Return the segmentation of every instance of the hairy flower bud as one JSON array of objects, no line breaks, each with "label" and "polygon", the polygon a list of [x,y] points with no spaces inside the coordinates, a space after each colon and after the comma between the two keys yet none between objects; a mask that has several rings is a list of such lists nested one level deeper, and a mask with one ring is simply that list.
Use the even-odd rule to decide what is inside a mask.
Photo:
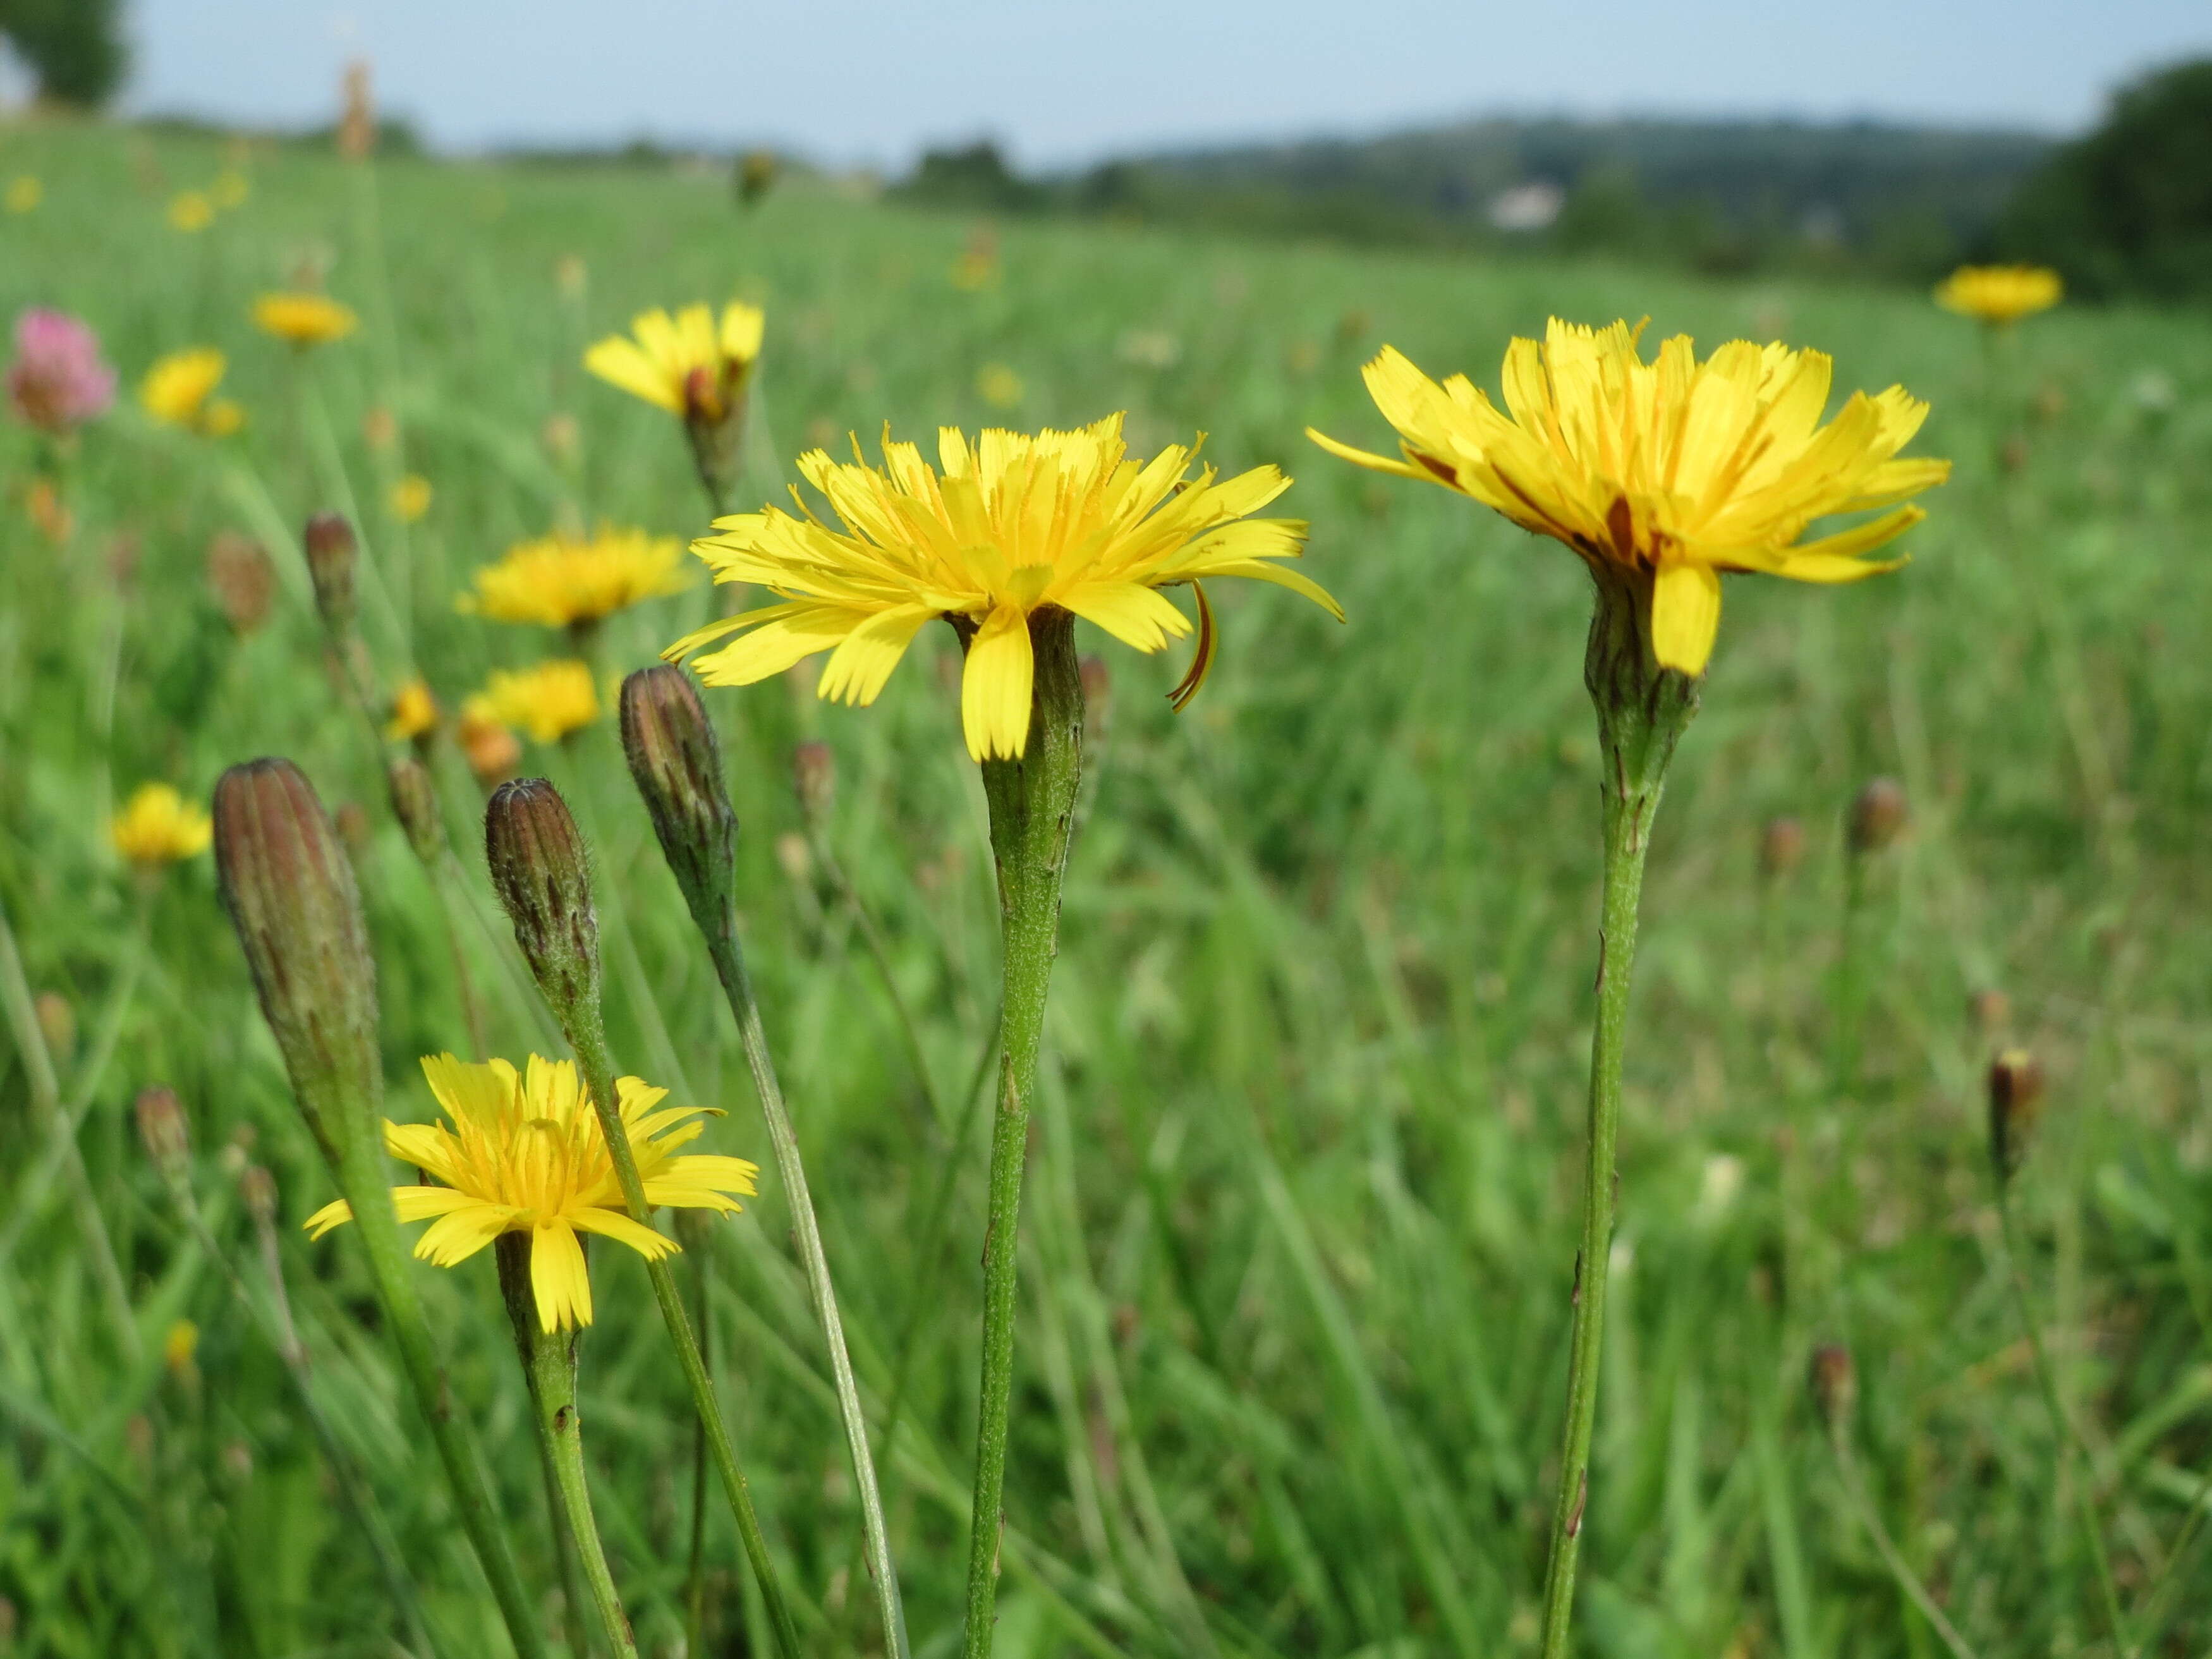
[{"label": "hairy flower bud", "polygon": [[599,933],[584,842],[566,804],[550,781],[527,778],[502,784],[492,796],[486,812],[487,858],[493,884],[514,928],[516,940],[540,988],[565,1030],[579,1018],[596,1018],[600,993]]},{"label": "hairy flower bud", "polygon": [[404,754],[388,762],[387,782],[392,809],[417,857],[426,869],[435,869],[447,846],[446,830],[434,778],[421,759],[413,754]]},{"label": "hairy flower bud", "polygon": [[141,1145],[166,1183],[174,1186],[188,1178],[190,1152],[188,1128],[181,1104],[173,1090],[161,1085],[143,1089],[136,1098],[134,1111]]},{"label": "hairy flower bud", "polygon": [[1856,1384],[1854,1363],[1848,1349],[1838,1343],[1824,1344],[1815,1349],[1810,1362],[1809,1382],[1817,1405],[1824,1419],[1832,1425],[1848,1422],[1856,1404]]},{"label": "hairy flower bud", "polygon": [[2015,1048],[2001,1051],[1991,1062],[1987,1079],[1990,1147],[1993,1165],[2001,1181],[2008,1181],[2025,1160],[2032,1133],[2039,1116],[2044,1092],[2044,1075],[2040,1061],[2029,1051]]},{"label": "hairy flower bud", "polygon": [[1802,821],[1791,815],[1780,815],[1769,821],[1762,834],[1759,855],[1760,873],[1770,880],[1783,878],[1793,872],[1802,861],[1807,839]]},{"label": "hairy flower bud", "polygon": [[325,1156],[336,1164],[358,1136],[373,1133],[381,1089],[374,970],[352,868],[312,786],[288,760],[264,758],[229,769],[218,782],[214,796],[214,843],[220,891],[252,975],[262,1008],[282,1054],[297,1100]]},{"label": "hairy flower bud", "polygon": [[251,1164],[238,1176],[238,1184],[241,1199],[251,1218],[258,1224],[267,1224],[275,1219],[277,1205],[276,1187],[271,1172],[263,1165]]},{"label": "hairy flower bud", "polygon": [[312,516],[304,528],[302,545],[313,584],[317,609],[326,626],[337,634],[350,629],[356,615],[356,568],[357,545],[353,528],[341,514],[327,511]]},{"label": "hairy flower bud", "polygon": [[1864,855],[1881,851],[1897,841],[1908,822],[1908,802],[1903,787],[1896,779],[1880,775],[1869,781],[1853,800],[1849,820],[1849,845],[1854,854]]},{"label": "hairy flower bud", "polygon": [[817,826],[827,821],[835,804],[836,784],[836,754],[826,743],[811,739],[795,746],[792,760],[794,788],[803,815],[810,824]]},{"label": "hairy flower bud", "polygon": [[738,824],[726,787],[717,739],[690,677],[672,665],[660,665],[633,673],[624,681],[620,699],[620,726],[627,761],[666,859],[697,925],[712,937],[727,927],[734,898],[734,860]]}]

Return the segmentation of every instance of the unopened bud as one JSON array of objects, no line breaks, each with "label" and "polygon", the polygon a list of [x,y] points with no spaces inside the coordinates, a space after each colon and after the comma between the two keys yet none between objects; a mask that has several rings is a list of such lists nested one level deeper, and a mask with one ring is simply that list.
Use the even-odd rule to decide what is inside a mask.
[{"label": "unopened bud", "polygon": [[487,858],[492,881],[514,927],[516,939],[544,997],[566,1030],[577,1018],[595,1018],[600,994],[599,935],[584,842],[566,804],[552,784],[538,778],[503,783],[490,799],[486,815]]},{"label": "unopened bud", "polygon": [[1824,1419],[1832,1425],[1848,1422],[1855,1407],[1856,1389],[1855,1366],[1848,1348],[1832,1342],[1818,1346],[1812,1356],[1809,1370],[1809,1382],[1816,1403]]},{"label": "unopened bud", "polygon": [[249,1214],[257,1224],[272,1224],[276,1213],[277,1194],[273,1176],[264,1165],[250,1164],[239,1175],[238,1182],[241,1199]]},{"label": "unopened bud", "polygon": [[697,926],[712,939],[729,927],[734,904],[734,861],[738,824],[726,787],[718,741],[689,675],[671,665],[659,665],[629,675],[621,690],[619,716],[624,753],[665,857]]},{"label": "unopened bud", "polygon": [[235,530],[218,531],[208,545],[205,567],[208,583],[218,606],[235,633],[251,635],[266,620],[275,599],[276,569],[258,541]]},{"label": "unopened bud", "polygon": [[51,1058],[58,1066],[66,1066],[74,1056],[77,1036],[77,1023],[74,1008],[68,998],[54,991],[39,993],[33,1006],[36,1022]]},{"label": "unopened bud", "polygon": [[353,528],[341,514],[325,511],[308,520],[303,533],[303,548],[313,584],[317,609],[327,628],[341,635],[351,628],[356,614],[356,568],[357,545]]},{"label": "unopened bud", "polygon": [[813,739],[796,745],[792,755],[794,790],[807,823],[817,826],[827,821],[834,807],[836,787],[836,769],[835,753],[826,743]]},{"label": "unopened bud", "polygon": [[358,856],[367,850],[371,841],[372,825],[367,811],[358,801],[346,801],[340,804],[333,816],[334,827],[349,854]]},{"label": "unopened bud", "polygon": [[1896,841],[1905,827],[1908,818],[1907,798],[1901,784],[1893,778],[1880,775],[1869,781],[1853,800],[1849,820],[1849,843],[1852,853],[1863,855],[1881,851]]},{"label": "unopened bud", "polygon": [[214,842],[220,890],[252,975],[263,1011],[283,1057],[296,1100],[326,1157],[336,1164],[361,1135],[373,1133],[381,1082],[374,971],[353,871],[312,786],[289,761],[264,758],[228,769],[219,781],[214,796]]},{"label": "unopened bud", "polygon": [[2000,1052],[1990,1065],[1987,1080],[1990,1146],[1993,1164],[2001,1181],[2008,1181],[2025,1160],[2033,1131],[2040,1112],[2044,1091],[2044,1076],[2040,1062],[2027,1050],[2014,1048]]},{"label": "unopened bud", "polygon": [[1802,822],[1795,816],[1781,815],[1770,820],[1763,831],[1759,853],[1759,864],[1762,875],[1771,880],[1782,878],[1795,872],[1802,860],[1806,845],[1806,834]]},{"label": "unopened bud", "polygon": [[387,767],[387,781],[392,807],[420,862],[428,869],[436,869],[447,846],[446,830],[434,779],[422,761],[414,754],[405,754],[391,760]]},{"label": "unopened bud", "polygon": [[148,1157],[165,1182],[173,1185],[188,1178],[190,1152],[188,1127],[178,1096],[168,1087],[157,1085],[143,1090],[136,1099],[134,1109],[139,1139]]}]

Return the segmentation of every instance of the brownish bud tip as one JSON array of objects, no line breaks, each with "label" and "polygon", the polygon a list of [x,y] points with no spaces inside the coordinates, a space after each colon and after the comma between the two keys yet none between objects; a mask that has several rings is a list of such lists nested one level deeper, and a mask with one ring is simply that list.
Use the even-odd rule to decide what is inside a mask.
[{"label": "brownish bud tip", "polygon": [[825,742],[811,740],[797,744],[793,752],[793,787],[803,814],[811,824],[825,823],[834,808],[836,788],[836,768],[835,753]]},{"label": "brownish bud tip", "polygon": [[1893,843],[1905,829],[1909,816],[1907,798],[1901,784],[1893,777],[1879,776],[1869,781],[1853,800],[1849,820],[1849,845],[1854,854],[1863,855],[1880,852]]},{"label": "brownish bud tip", "polygon": [[317,609],[327,628],[342,634],[350,629],[356,615],[356,568],[357,544],[352,527],[340,514],[327,512],[317,514],[307,521],[301,541],[313,585]]},{"label": "brownish bud tip", "polygon": [[262,759],[228,769],[218,782],[214,796],[213,836],[220,891],[252,975],[262,1008],[283,1057],[296,1099],[326,1156],[335,1162],[357,1135],[372,1133],[381,1083],[374,972],[353,871],[316,794],[303,775],[288,760]]},{"label": "brownish bud tip", "polygon": [[277,1207],[277,1193],[273,1176],[268,1169],[259,1164],[249,1164],[237,1177],[240,1197],[249,1214],[257,1224],[268,1224],[275,1221]]},{"label": "brownish bud tip", "polygon": [[531,970],[564,1030],[572,1030],[578,1021],[596,1021],[600,994],[599,936],[585,844],[566,804],[551,782],[527,778],[502,784],[493,794],[486,811],[486,849],[491,878]]},{"label": "brownish bud tip", "polygon": [[174,1185],[188,1176],[190,1152],[188,1126],[179,1101],[173,1090],[161,1085],[143,1089],[136,1098],[134,1110],[139,1139],[147,1156],[166,1182]]},{"label": "brownish bud tip", "polygon": [[1990,1146],[1993,1165],[2001,1181],[2008,1181],[2024,1161],[2042,1103],[2045,1083],[2040,1060],[2027,1050],[2016,1048],[2001,1051],[1991,1062],[1987,1079]]},{"label": "brownish bud tip", "polygon": [[1969,1002],[1969,1012],[1983,1036],[1995,1038],[2009,1029],[2011,1020],[2011,1005],[2007,993],[1994,988],[1985,988],[1973,993]]},{"label": "brownish bud tip", "polygon": [[66,1066],[74,1056],[77,1037],[77,1022],[74,1008],[68,998],[55,991],[40,993],[33,1001],[34,1018],[51,1058],[58,1066]]},{"label": "brownish bud tip", "polygon": [[1780,815],[1769,821],[1763,830],[1759,852],[1759,866],[1762,875],[1771,880],[1784,878],[1795,872],[1802,860],[1806,846],[1806,833],[1801,820],[1791,815]]},{"label": "brownish bud tip", "polygon": [[405,754],[391,760],[387,766],[387,782],[392,809],[420,862],[428,869],[435,869],[447,846],[446,829],[434,780],[427,766],[416,755]]},{"label": "brownish bud tip", "polygon": [[1849,1350],[1838,1343],[1823,1344],[1815,1350],[1810,1361],[1809,1382],[1817,1405],[1824,1419],[1832,1425],[1847,1422],[1855,1408],[1856,1384],[1854,1364]]},{"label": "brownish bud tip", "polygon": [[712,939],[731,926],[734,903],[734,860],[738,824],[725,785],[719,744],[696,691],[684,672],[665,663],[630,674],[621,689],[619,720],[625,757],[666,860],[698,927]]}]

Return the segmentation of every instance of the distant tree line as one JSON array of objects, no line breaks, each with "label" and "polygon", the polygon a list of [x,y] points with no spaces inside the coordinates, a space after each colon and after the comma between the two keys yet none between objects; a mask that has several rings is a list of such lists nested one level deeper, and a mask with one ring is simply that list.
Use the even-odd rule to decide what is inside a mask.
[{"label": "distant tree line", "polygon": [[90,109],[104,105],[119,88],[129,63],[122,24],[122,0],[0,0],[0,33],[37,79],[38,97],[47,103]]}]

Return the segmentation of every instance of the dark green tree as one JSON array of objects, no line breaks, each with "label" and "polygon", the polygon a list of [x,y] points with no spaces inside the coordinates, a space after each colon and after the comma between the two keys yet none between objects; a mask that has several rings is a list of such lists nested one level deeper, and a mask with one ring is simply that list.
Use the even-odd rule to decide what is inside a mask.
[{"label": "dark green tree", "polygon": [[37,77],[40,99],[84,108],[95,108],[104,104],[120,87],[129,62],[123,27],[123,0],[0,0],[0,32]]}]

